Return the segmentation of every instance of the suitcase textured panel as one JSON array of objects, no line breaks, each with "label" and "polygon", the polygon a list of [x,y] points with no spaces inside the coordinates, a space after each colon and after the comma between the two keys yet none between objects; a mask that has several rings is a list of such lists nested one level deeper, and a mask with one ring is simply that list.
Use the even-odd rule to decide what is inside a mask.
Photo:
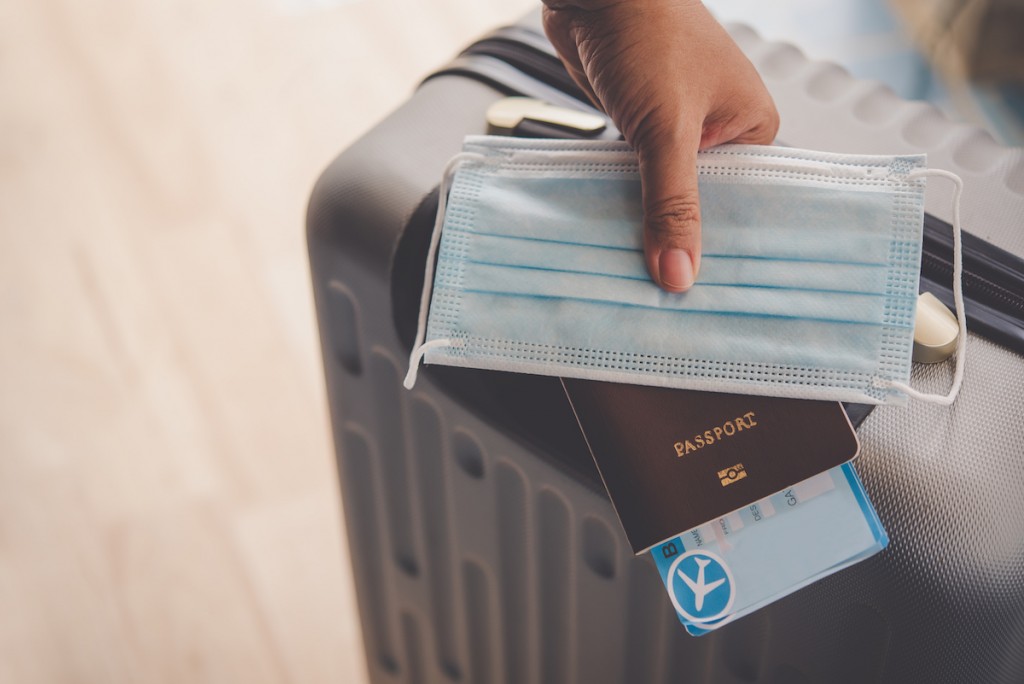
[{"label": "suitcase textured panel", "polygon": [[[423,264],[441,170],[467,134],[483,133],[485,108],[505,94],[516,91],[587,109],[558,87],[560,78],[545,71],[536,56],[549,51],[533,18],[501,35],[529,58],[513,65],[482,48],[461,57],[418,89],[409,101],[344,153],[324,172],[311,199],[308,220],[309,246],[343,499],[369,670],[373,682],[1022,682],[1024,667],[1024,358],[976,333],[969,336],[967,373],[960,399],[952,409],[922,405],[874,410],[858,429],[863,448],[856,465],[892,539],[887,551],[698,640],[684,635],[650,561],[631,555],[558,383],[555,379],[426,366],[413,393],[401,389],[422,281]],[[764,76],[782,114],[781,140],[790,145],[848,152],[929,151],[931,164],[963,174],[965,228],[1018,256],[1024,253],[1024,154],[1002,149],[977,129],[952,124],[927,105],[905,103],[880,86],[856,81],[835,66],[810,62],[792,47],[765,43],[744,26],[729,29]],[[943,392],[950,378],[947,367],[917,366],[914,384]],[[932,181],[927,200],[928,213],[949,220],[949,189]]]}]

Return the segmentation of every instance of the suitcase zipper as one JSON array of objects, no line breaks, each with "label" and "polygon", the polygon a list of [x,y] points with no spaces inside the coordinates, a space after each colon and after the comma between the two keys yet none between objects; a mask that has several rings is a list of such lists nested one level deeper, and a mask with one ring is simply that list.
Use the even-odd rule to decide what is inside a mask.
[{"label": "suitcase zipper", "polygon": [[[1024,355],[1024,260],[974,235],[963,232],[963,289],[969,330]],[[952,307],[953,299],[949,283],[952,277],[952,238],[950,225],[930,214],[925,214],[920,290],[932,293],[946,305]]]},{"label": "suitcase zipper", "polygon": [[472,44],[463,51],[461,55],[481,55],[498,59],[543,83],[577,99],[582,102],[589,103],[587,96],[576,84],[569,75],[545,38],[531,31],[518,27],[508,27],[496,31],[488,36]]},{"label": "suitcase zipper", "polygon": [[[457,74],[482,81],[507,94],[538,98],[562,106],[571,106],[594,111],[587,98],[567,73],[550,45],[542,35],[522,27],[507,27],[497,31],[471,45],[447,67],[428,76],[426,80],[446,74]],[[1024,355],[1024,260],[966,231],[963,235],[964,262],[963,287],[969,330]],[[920,290],[931,293],[952,308],[952,237],[950,224],[927,213],[925,217]],[[512,69],[507,72],[490,68],[492,60]],[[553,130],[551,137],[572,137]],[[609,134],[618,137],[616,130],[609,125]]]}]

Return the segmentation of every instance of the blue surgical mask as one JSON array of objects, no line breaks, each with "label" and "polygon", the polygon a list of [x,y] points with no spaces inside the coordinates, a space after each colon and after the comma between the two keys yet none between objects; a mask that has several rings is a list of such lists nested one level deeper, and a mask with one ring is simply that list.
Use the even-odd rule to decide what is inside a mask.
[{"label": "blue surgical mask", "polygon": [[[523,140],[472,136],[448,168],[428,263],[419,329],[405,386],[412,387],[420,358],[430,363],[721,392],[871,403],[905,403],[907,396],[952,404],[962,378],[966,335],[961,296],[958,202],[961,181],[954,174],[923,168],[924,156],[856,156],[763,146],[722,146],[699,154],[698,164],[702,219],[702,267],[696,284],[687,293],[665,293],[650,280],[643,257],[641,192],[636,157],[625,143]],[[946,396],[924,395],[908,387],[922,245],[924,178],[932,174],[954,179],[955,295],[960,334],[953,388]]]}]

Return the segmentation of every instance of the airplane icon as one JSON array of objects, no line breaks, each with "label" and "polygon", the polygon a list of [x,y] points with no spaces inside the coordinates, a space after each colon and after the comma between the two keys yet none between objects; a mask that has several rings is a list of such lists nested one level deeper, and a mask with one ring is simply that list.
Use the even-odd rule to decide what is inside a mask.
[{"label": "airplane icon", "polygon": [[703,608],[704,600],[706,596],[724,583],[726,579],[722,578],[709,583],[705,583],[705,569],[707,565],[711,563],[711,559],[703,559],[696,557],[694,559],[698,566],[698,572],[696,582],[688,576],[681,569],[677,569],[677,573],[694,594],[695,598],[695,608],[699,613]]}]

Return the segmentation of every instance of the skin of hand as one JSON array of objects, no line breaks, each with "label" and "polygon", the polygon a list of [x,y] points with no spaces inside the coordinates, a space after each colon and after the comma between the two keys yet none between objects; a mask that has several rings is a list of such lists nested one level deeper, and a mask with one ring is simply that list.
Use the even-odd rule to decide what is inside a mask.
[{"label": "skin of hand", "polygon": [[666,291],[681,292],[691,288],[701,267],[701,224],[696,163],[698,150],[725,143],[771,144],[778,130],[779,118],[774,102],[752,64],[701,2],[690,0],[545,0],[543,27],[573,79],[612,120],[638,154],[643,197],[645,262],[652,279]]}]

